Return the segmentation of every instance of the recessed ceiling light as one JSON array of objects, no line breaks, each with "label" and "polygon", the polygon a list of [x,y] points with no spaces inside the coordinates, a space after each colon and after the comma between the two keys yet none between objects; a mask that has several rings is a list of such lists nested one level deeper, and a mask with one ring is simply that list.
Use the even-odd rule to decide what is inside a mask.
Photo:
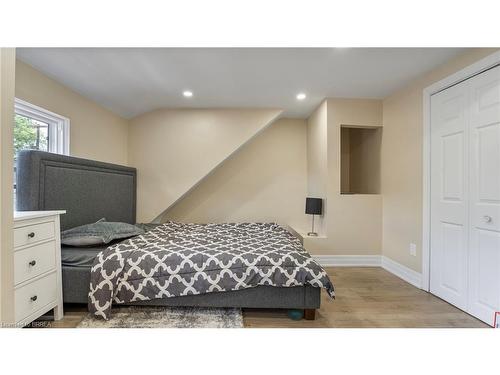
[{"label": "recessed ceiling light", "polygon": [[183,92],[183,96],[186,97],[191,97],[193,96],[193,92],[188,90],[187,90]]},{"label": "recessed ceiling light", "polygon": [[298,93],[296,97],[297,99],[298,100],[304,100],[306,98],[306,94],[304,93],[299,93],[299,95]]}]

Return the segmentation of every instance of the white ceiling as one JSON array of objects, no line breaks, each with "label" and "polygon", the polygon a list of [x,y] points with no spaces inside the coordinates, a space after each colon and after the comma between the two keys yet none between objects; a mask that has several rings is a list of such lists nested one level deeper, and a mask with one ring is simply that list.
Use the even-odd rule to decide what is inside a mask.
[{"label": "white ceiling", "polygon": [[[286,117],[307,117],[325,97],[378,98],[386,97],[412,80],[460,53],[463,49],[439,48],[257,48],[250,49],[234,48],[129,48],[21,48],[16,50],[18,58],[72,89],[124,117],[129,118],[162,107],[222,108],[233,107],[282,108]],[[298,101],[295,97],[298,92],[307,93],[305,101]],[[191,98],[186,98],[181,94],[185,90],[191,90],[195,95]]]}]

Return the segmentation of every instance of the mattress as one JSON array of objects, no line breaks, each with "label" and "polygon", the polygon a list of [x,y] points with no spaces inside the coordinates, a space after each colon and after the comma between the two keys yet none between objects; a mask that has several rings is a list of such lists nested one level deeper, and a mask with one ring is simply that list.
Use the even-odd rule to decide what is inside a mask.
[{"label": "mattress", "polygon": [[107,245],[99,247],[87,247],[83,248],[79,247],[63,246],[61,248],[61,260],[62,266],[84,268],[90,268],[93,263],[95,258],[100,251],[106,249]]}]

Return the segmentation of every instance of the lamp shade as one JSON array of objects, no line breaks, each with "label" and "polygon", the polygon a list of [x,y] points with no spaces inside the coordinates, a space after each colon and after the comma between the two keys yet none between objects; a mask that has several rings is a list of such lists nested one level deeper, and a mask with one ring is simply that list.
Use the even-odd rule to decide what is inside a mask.
[{"label": "lamp shade", "polygon": [[313,198],[307,197],[306,200],[305,214],[321,215],[322,213],[322,199],[320,198]]}]

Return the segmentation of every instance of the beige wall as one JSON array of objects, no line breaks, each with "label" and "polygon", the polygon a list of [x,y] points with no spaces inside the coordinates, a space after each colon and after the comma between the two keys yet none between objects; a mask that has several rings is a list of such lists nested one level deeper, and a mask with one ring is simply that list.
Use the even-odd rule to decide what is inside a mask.
[{"label": "beige wall", "polygon": [[[383,119],[384,125],[382,143],[382,172],[381,185],[384,202],[383,209],[383,255],[388,257],[418,272],[421,272],[422,256],[422,176],[422,157],[423,135],[422,128],[423,116],[422,101],[423,89],[428,86],[496,51],[496,49],[476,49],[467,52],[416,80],[406,87],[385,99],[383,105]],[[417,257],[411,256],[409,251],[409,243],[417,243]]]},{"label": "beige wall", "polygon": [[306,142],[306,122],[302,120],[281,119],[276,121],[226,161],[169,211],[165,218],[188,222],[216,222],[271,221],[291,225],[299,230],[306,230],[309,221],[304,212],[304,205],[307,187]]},{"label": "beige wall", "polygon": [[137,215],[138,221],[150,221],[156,218],[192,189],[216,167],[254,136],[267,127],[282,111],[271,109],[164,109],[151,112],[132,119],[129,131],[129,163],[138,169],[138,208]]},{"label": "beige wall", "polygon": [[324,232],[325,238],[307,238],[305,247],[314,255],[360,255],[381,254],[381,239],[382,227],[381,223],[382,199],[380,195],[340,195],[341,156],[340,142],[342,125],[377,127],[382,126],[382,100],[330,98],[326,100],[327,132],[327,182],[325,199],[326,205],[325,215],[326,227]]},{"label": "beige wall", "polygon": [[113,163],[128,164],[127,146],[128,128],[128,120],[124,119],[95,103],[87,99],[55,81],[26,64],[17,59],[16,64],[16,72],[15,93],[16,97],[41,107],[70,119],[70,155]]},{"label": "beige wall", "polygon": [[349,145],[348,166],[349,192],[360,194],[380,194],[380,174],[381,152],[381,146],[382,128],[375,128],[371,129],[361,128],[349,128]]},{"label": "beige wall", "polygon": [[326,200],[327,202],[328,170],[327,158],[328,144],[327,102],[323,101],[320,105],[311,115],[307,121],[307,192],[309,197],[323,198],[323,214],[315,219],[315,231],[321,235],[325,235],[326,231],[327,209]]},{"label": "beige wall", "polygon": [[347,193],[351,191],[350,185],[350,168],[351,170],[350,162],[351,164],[350,155],[350,147],[351,139],[350,128],[341,128],[341,192],[345,192]]},{"label": "beige wall", "polygon": [[8,323],[14,321],[13,294],[14,289],[13,276],[13,179],[13,139],[12,141],[14,98],[15,72],[15,50],[8,48],[0,48],[0,165],[1,169],[0,174],[0,321]]}]

